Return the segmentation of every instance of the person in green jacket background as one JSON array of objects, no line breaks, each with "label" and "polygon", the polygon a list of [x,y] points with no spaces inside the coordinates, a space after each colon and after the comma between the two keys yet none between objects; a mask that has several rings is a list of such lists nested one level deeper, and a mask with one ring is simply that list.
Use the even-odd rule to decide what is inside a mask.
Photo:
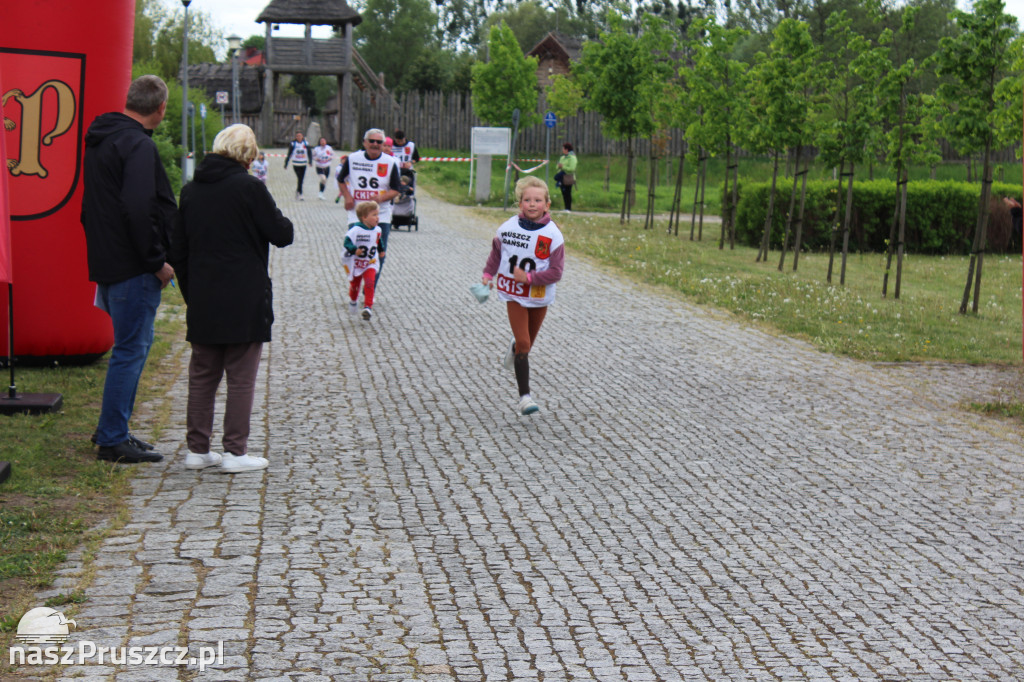
[{"label": "person in green jacket background", "polygon": [[573,144],[566,142],[562,145],[563,153],[559,160],[557,165],[558,171],[554,177],[556,185],[561,191],[565,210],[570,213],[572,207],[572,190],[575,183],[575,173],[577,166],[578,160],[573,150]]}]

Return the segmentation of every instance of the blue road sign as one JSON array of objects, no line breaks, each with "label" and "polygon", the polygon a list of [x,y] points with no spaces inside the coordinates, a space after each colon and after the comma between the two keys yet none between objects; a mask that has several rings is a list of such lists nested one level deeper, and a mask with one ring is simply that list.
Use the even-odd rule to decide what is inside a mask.
[{"label": "blue road sign", "polygon": [[557,122],[557,118],[555,114],[549,111],[544,115],[544,120],[546,127],[550,128],[554,128]]}]

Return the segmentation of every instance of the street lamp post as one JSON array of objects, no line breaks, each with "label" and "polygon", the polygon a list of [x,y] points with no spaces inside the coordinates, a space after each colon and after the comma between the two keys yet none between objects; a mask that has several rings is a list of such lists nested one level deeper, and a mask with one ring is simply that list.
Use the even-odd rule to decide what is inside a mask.
[{"label": "street lamp post", "polygon": [[192,0],[181,0],[184,10],[182,70],[183,93],[182,98],[182,130],[181,141],[183,152],[181,163],[183,181],[187,180],[188,164],[188,62],[188,8]]},{"label": "street lamp post", "polygon": [[227,38],[230,55],[232,71],[232,82],[231,99],[233,123],[239,123],[240,113],[239,91],[237,63],[237,55],[241,45],[241,38],[234,34]]}]

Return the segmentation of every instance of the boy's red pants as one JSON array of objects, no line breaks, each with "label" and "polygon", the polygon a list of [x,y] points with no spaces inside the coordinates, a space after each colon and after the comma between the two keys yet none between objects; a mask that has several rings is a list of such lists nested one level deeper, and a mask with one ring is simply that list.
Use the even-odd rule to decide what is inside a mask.
[{"label": "boy's red pants", "polygon": [[377,270],[373,269],[368,269],[361,275],[353,277],[350,282],[349,295],[351,301],[357,301],[359,292],[360,283],[363,283],[364,303],[365,307],[372,308],[375,288],[375,281]]}]

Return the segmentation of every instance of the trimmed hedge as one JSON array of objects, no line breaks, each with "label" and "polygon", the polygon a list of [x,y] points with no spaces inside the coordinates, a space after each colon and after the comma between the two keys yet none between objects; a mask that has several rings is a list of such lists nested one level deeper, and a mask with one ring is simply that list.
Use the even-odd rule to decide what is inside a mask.
[{"label": "trimmed hedge", "polygon": [[[906,252],[926,254],[960,254],[969,253],[978,210],[981,184],[950,181],[913,181],[908,184],[905,241]],[[896,199],[896,184],[893,180],[854,181],[851,217],[850,250],[885,252]],[[838,181],[808,181],[802,241],[802,250],[827,251],[837,202]],[[736,227],[737,241],[752,247],[760,246],[763,233],[770,183],[740,183]],[[992,189],[993,203],[988,235],[988,250],[1002,251],[1020,244],[1019,237],[1011,238],[1011,223],[1008,210],[1000,200],[1006,196],[1022,200],[1021,186],[994,182]],[[773,249],[781,248],[792,183],[792,178],[777,183],[770,242]],[[835,248],[841,248],[842,235],[838,234]],[[845,185],[841,210],[845,210]],[[800,206],[798,194],[794,212]]]}]

